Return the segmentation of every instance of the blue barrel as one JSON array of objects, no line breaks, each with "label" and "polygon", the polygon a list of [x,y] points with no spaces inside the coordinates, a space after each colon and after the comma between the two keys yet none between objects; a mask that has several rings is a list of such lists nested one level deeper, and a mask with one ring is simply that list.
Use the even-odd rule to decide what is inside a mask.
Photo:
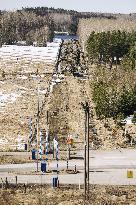
[{"label": "blue barrel", "polygon": [[58,177],[53,177],[53,185],[54,189],[56,187],[58,187]]},{"label": "blue barrel", "polygon": [[24,147],[25,147],[25,151],[27,151],[27,144],[25,144]]},{"label": "blue barrel", "polygon": [[32,160],[35,160],[36,158],[36,150],[34,148],[32,151]]},{"label": "blue barrel", "polygon": [[41,164],[41,170],[42,172],[46,172],[46,161],[42,161]]}]

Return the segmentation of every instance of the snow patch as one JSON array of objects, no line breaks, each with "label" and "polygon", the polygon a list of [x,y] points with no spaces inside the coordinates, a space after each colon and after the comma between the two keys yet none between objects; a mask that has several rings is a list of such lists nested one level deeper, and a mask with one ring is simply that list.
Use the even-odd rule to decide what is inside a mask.
[{"label": "snow patch", "polygon": [[6,104],[10,103],[14,103],[16,101],[17,97],[20,97],[22,95],[20,94],[14,93],[6,94],[2,92],[0,92],[0,108],[2,108],[6,106]]}]

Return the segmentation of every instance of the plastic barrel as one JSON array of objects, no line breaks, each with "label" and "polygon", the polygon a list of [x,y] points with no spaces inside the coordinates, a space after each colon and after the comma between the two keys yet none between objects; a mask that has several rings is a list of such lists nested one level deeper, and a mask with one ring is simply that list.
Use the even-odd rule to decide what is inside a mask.
[{"label": "plastic barrel", "polygon": [[53,177],[53,187],[57,187],[58,183],[58,177]]},{"label": "plastic barrel", "polygon": [[23,145],[25,146],[25,151],[27,151],[27,144]]},{"label": "plastic barrel", "polygon": [[42,172],[46,172],[46,163],[47,162],[43,161],[41,163],[41,170]]},{"label": "plastic barrel", "polygon": [[32,151],[32,160],[35,160],[36,158],[36,150],[34,148]]}]

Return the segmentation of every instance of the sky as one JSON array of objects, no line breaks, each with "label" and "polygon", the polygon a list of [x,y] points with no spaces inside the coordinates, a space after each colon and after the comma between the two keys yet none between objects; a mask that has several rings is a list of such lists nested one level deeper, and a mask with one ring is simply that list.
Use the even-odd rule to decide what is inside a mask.
[{"label": "sky", "polygon": [[59,8],[70,9],[79,11],[105,12],[110,13],[108,12],[117,13],[136,13],[136,0],[0,0],[0,10],[11,10],[20,9],[23,7],[34,7],[41,6]]}]

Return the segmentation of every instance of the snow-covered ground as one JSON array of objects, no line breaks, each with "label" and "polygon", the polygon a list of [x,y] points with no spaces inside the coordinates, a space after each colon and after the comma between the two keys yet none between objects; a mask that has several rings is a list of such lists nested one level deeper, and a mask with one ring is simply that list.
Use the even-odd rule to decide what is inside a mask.
[{"label": "snow-covered ground", "polygon": [[23,61],[21,60],[26,61],[31,62],[29,61],[36,62],[34,61],[49,63],[54,63],[56,60],[59,50],[61,41],[54,41],[56,42],[47,43],[47,47],[42,47],[26,46],[8,45],[3,45],[0,49],[0,61]]},{"label": "snow-covered ground", "polygon": [[[5,72],[5,78],[0,74],[0,140],[0,149],[10,149],[15,148],[14,146],[18,145],[27,141],[29,134],[28,118],[32,117],[34,123],[35,122],[37,110],[38,91],[39,91],[40,107],[45,100],[45,95],[50,87],[52,76],[57,58],[59,52],[61,40],[57,41],[47,44],[47,47],[19,46],[15,45],[6,45],[0,48],[0,70]],[[21,142],[17,142],[16,139],[18,139],[18,134],[23,137]]]},{"label": "snow-covered ground", "polygon": [[[18,97],[22,94],[16,93],[12,93],[8,94],[6,93],[0,92],[0,108],[6,107],[4,106],[8,103],[14,103],[16,101],[17,97]],[[1,112],[1,108],[0,110]]]},{"label": "snow-covered ground", "polygon": [[[61,41],[60,39],[58,40],[53,41],[55,42],[47,43],[47,47],[41,47],[27,46],[7,45],[3,45],[0,49],[0,63],[2,63],[4,62],[6,66],[6,62],[9,61],[9,62],[14,60],[19,62],[20,60],[24,60],[25,62],[30,61],[40,62],[51,63],[55,63],[56,60],[59,52]],[[8,91],[4,90],[4,82],[0,80],[1,88],[3,88],[0,92],[0,111],[9,103],[14,103],[18,97],[22,95],[22,93],[15,92],[11,91],[12,92],[6,92]],[[23,72],[22,75],[16,76],[17,79],[23,80],[27,80],[29,76],[23,75]],[[32,79],[37,79],[37,75],[30,76],[34,78]],[[27,67],[29,67],[27,64],[26,68],[26,72],[29,72],[29,69]],[[46,92],[46,90],[42,90],[41,93],[45,94]],[[21,67],[23,66],[21,65],[20,65]],[[38,69],[40,68],[38,67],[37,67]],[[24,73],[24,68],[23,71]],[[43,77],[45,76],[40,76]]]}]

